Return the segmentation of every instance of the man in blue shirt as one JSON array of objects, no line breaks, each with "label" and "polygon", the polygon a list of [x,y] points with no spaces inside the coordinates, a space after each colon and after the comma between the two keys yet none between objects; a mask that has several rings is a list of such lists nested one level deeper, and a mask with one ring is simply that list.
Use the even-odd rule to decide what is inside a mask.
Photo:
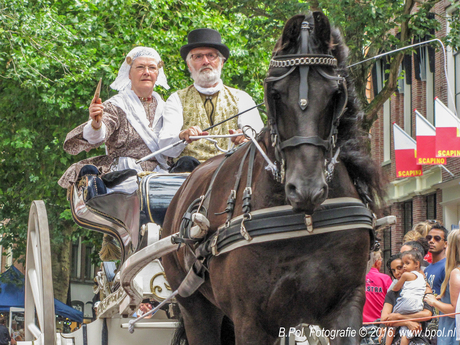
[{"label": "man in blue shirt", "polygon": [[433,291],[437,295],[441,294],[440,293],[442,283],[445,277],[445,268],[446,256],[447,238],[448,232],[446,228],[438,224],[433,225],[426,238],[429,244],[429,250],[432,254],[432,263],[425,270],[425,274],[428,282]]}]

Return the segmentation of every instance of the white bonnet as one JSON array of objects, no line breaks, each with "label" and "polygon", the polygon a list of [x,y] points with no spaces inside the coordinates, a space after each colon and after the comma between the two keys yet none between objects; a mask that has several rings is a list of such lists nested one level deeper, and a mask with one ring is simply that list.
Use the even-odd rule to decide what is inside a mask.
[{"label": "white bonnet", "polygon": [[130,66],[136,58],[141,57],[151,57],[155,59],[160,66],[158,75],[155,86],[159,85],[166,89],[170,88],[167,82],[167,79],[163,69],[162,64],[160,65],[161,57],[155,49],[147,47],[137,47],[132,49],[126,57],[118,73],[118,75],[114,82],[109,86],[115,90],[122,91],[126,89],[131,89],[131,81],[129,77]]}]

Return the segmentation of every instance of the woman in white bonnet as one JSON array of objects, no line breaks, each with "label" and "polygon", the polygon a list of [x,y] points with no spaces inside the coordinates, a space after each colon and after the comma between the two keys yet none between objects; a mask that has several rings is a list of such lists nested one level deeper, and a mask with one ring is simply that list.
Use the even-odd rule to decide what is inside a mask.
[{"label": "woman in white bonnet", "polygon": [[[93,99],[89,108],[89,120],[71,131],[67,136],[64,145],[64,150],[73,155],[96,148],[105,143],[106,155],[89,158],[74,164],[68,168],[58,183],[64,188],[69,188],[78,178],[81,168],[87,165],[95,165],[101,174],[128,169],[134,169],[138,171],[161,171],[167,168],[165,157],[160,155],[140,164],[134,163],[139,159],[159,149],[158,144],[158,135],[163,125],[163,111],[165,102],[161,98],[153,89],[157,85],[169,89],[163,69],[163,62],[156,49],[145,47],[136,47],[127,55],[111,88],[120,92],[103,103],[98,99]],[[118,190],[130,193],[137,189],[136,178],[132,177],[107,192]]]}]

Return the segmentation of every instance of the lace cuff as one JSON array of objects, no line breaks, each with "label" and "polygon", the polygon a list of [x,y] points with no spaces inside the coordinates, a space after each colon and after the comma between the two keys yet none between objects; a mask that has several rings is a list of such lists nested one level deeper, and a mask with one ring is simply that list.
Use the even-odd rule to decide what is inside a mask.
[{"label": "lace cuff", "polygon": [[92,120],[89,120],[88,122],[83,129],[83,139],[85,139],[89,144],[94,145],[102,142],[105,140],[106,132],[106,126],[103,121],[100,130],[94,130],[91,125]]}]

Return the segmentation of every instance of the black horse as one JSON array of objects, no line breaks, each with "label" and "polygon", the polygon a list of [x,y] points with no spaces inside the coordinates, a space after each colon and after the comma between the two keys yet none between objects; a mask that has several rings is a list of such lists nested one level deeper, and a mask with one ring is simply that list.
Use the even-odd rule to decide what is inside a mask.
[{"label": "black horse", "polygon": [[[226,223],[228,215],[242,215],[246,225],[252,221],[252,213],[275,206],[292,205],[292,210],[305,217],[306,223],[327,207],[321,204],[328,198],[346,198],[341,200],[363,200],[372,209],[381,192],[378,168],[368,154],[364,135],[360,131],[361,114],[347,75],[346,66],[347,50],[338,31],[331,28],[327,16],[315,11],[312,15],[296,15],[288,21],[274,50],[265,87],[265,93],[269,125],[258,137],[258,142],[268,157],[278,165],[278,171],[274,174],[266,169],[267,163],[259,152],[255,152],[251,163],[250,143],[246,144],[229,157],[217,156],[198,167],[184,183],[169,206],[163,228],[163,236],[179,231],[184,215],[193,201],[206,194],[207,216],[210,222],[209,237]],[[206,260],[205,283],[189,297],[177,297],[184,321],[186,336],[189,344],[218,344],[235,342],[239,344],[273,344],[291,328],[303,323],[316,324],[328,330],[343,331],[342,336],[331,339],[332,343],[358,344],[359,340],[358,330],[362,323],[362,311],[365,299],[365,274],[371,238],[369,227],[358,225],[345,231],[338,231],[258,243],[241,229],[244,244],[248,244]],[[168,280],[174,290],[178,288],[195,261],[195,244],[163,257],[163,262]],[[234,326],[234,340],[226,341],[221,333],[222,327],[230,319]],[[233,212],[229,211],[228,194],[235,188],[236,199]],[[252,179],[244,173],[239,184],[235,184],[240,171],[249,171]],[[271,226],[278,221],[276,217],[266,223]],[[338,212],[330,218],[340,217]],[[212,183],[212,191],[207,192]]]}]

